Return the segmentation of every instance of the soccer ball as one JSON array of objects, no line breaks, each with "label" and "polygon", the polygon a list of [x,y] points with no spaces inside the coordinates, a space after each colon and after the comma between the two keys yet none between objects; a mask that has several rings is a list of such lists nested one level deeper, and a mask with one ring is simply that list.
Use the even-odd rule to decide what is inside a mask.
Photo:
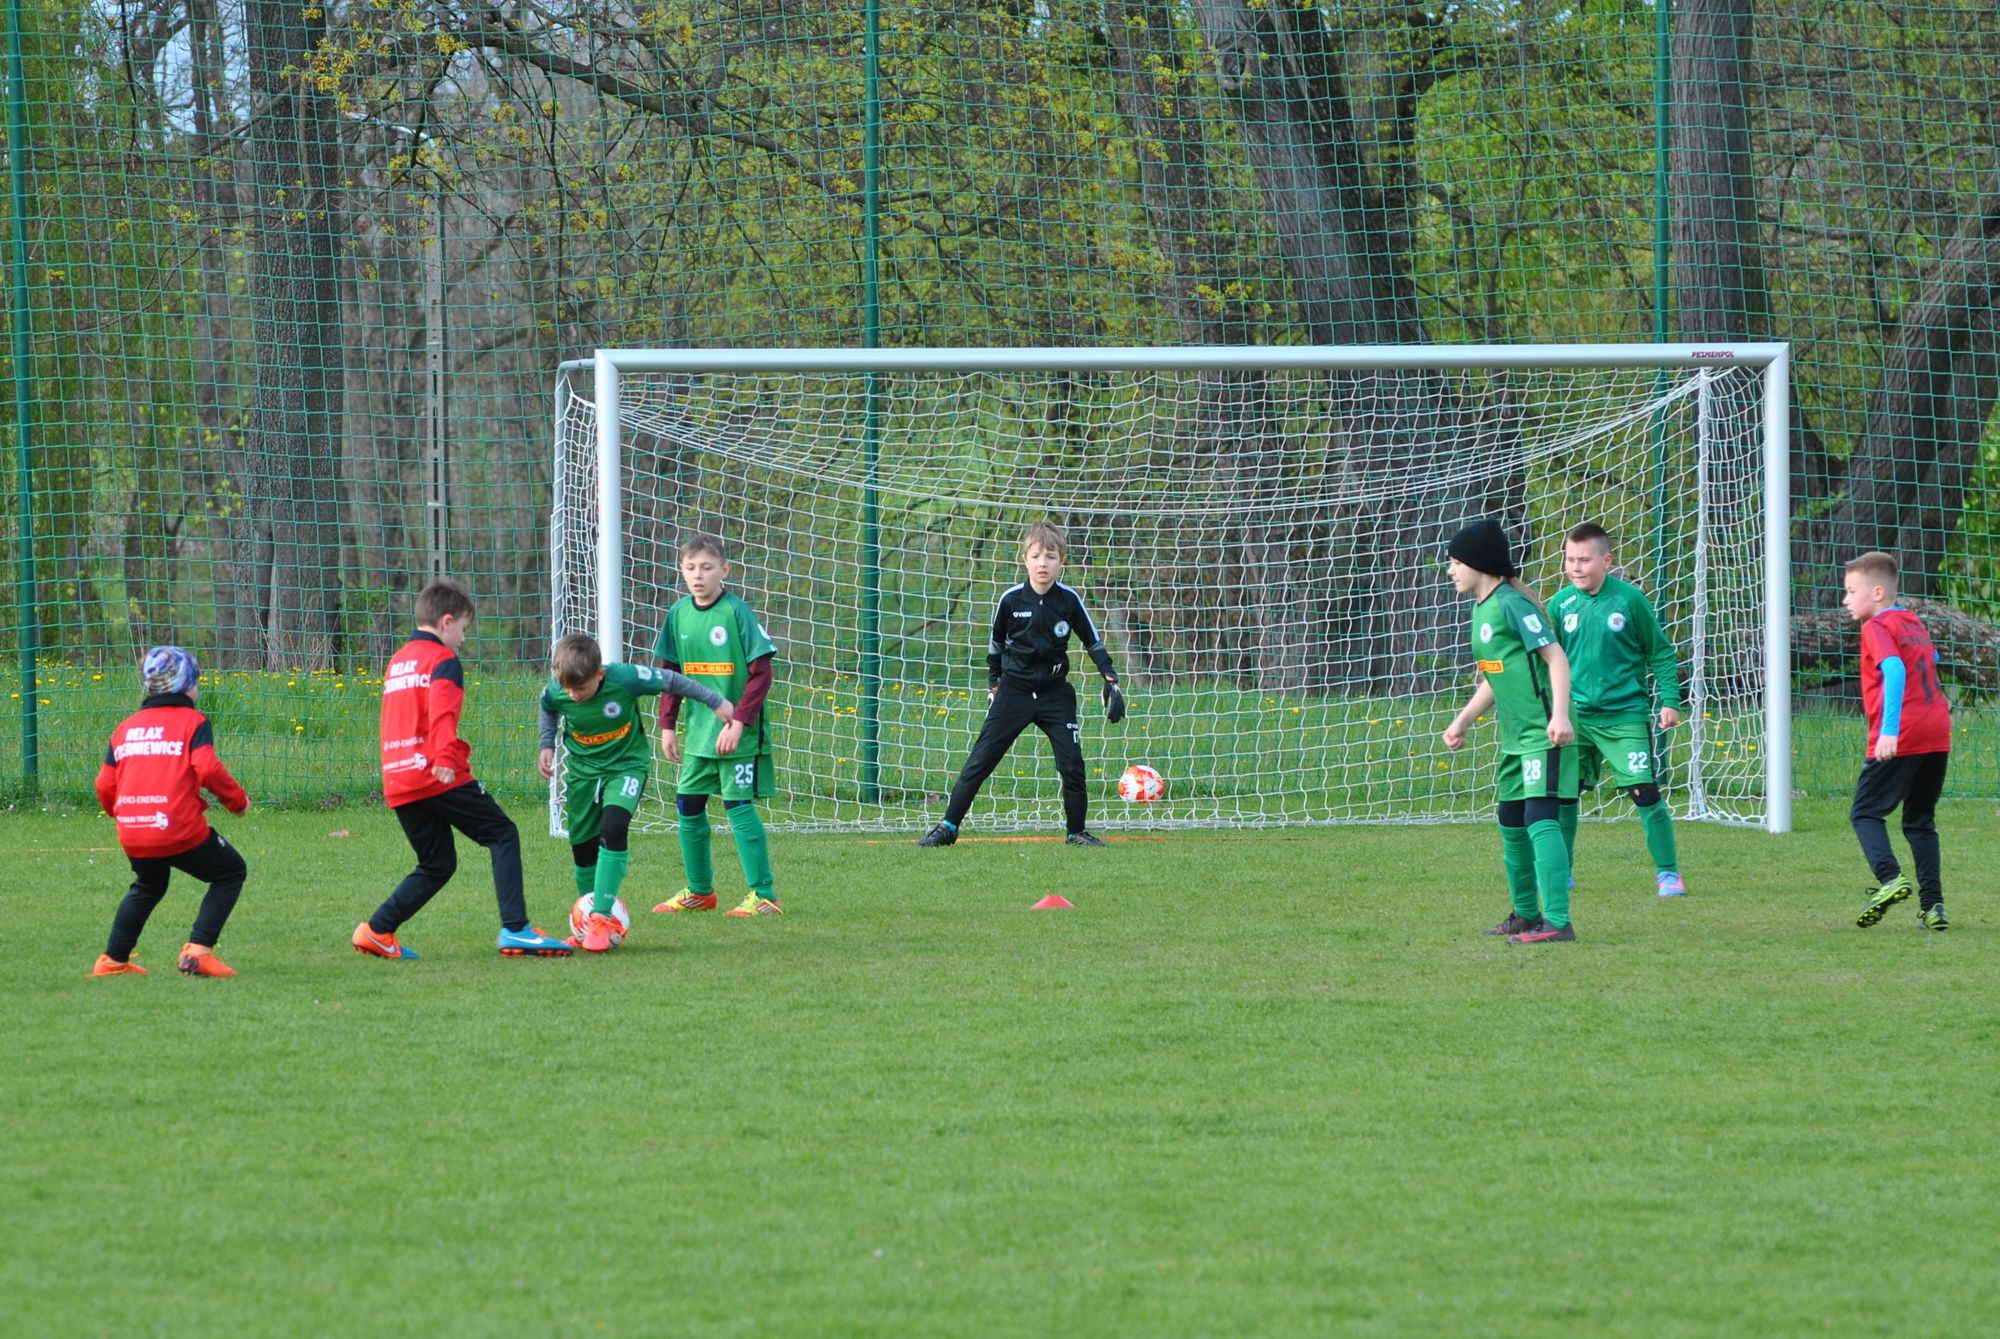
[{"label": "soccer ball", "polygon": [[[586,923],[593,910],[595,898],[592,894],[584,894],[575,901],[570,914],[570,927],[576,939],[581,940],[586,932]],[[629,931],[631,920],[629,912],[621,897],[615,900],[611,915],[618,927],[610,940],[614,947],[621,943]]]},{"label": "soccer ball", "polygon": [[1120,798],[1129,802],[1151,802],[1162,798],[1164,791],[1164,781],[1160,773],[1149,766],[1137,764],[1127,767],[1120,777],[1117,790]]}]

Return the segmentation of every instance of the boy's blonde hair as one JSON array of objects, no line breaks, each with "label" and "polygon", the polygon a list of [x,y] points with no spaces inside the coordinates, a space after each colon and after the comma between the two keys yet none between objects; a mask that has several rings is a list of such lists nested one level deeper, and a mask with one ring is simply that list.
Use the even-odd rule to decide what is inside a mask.
[{"label": "boy's blonde hair", "polygon": [[421,627],[434,627],[444,616],[456,617],[461,623],[473,617],[475,612],[473,600],[464,585],[448,578],[440,578],[431,582],[420,591],[415,604],[415,621]]},{"label": "boy's blonde hair", "polygon": [[1043,520],[1035,522],[1028,527],[1022,539],[1021,549],[1024,556],[1030,548],[1037,547],[1053,552],[1058,558],[1067,559],[1067,544],[1065,532],[1052,522]]},{"label": "boy's blonde hair", "polygon": [[559,681],[566,687],[580,687],[590,681],[603,667],[601,648],[593,636],[585,634],[571,634],[563,637],[556,643],[551,660],[551,669]]},{"label": "boy's blonde hair", "polygon": [[685,538],[679,547],[679,558],[683,560],[696,553],[708,553],[713,555],[719,563],[729,562],[726,545],[720,537],[704,532],[695,532]]},{"label": "boy's blonde hair", "polygon": [[1891,590],[1895,590],[1899,583],[1899,565],[1893,555],[1880,551],[1869,551],[1850,560],[1844,567],[1847,573],[1859,573],[1868,581],[1880,584]]}]

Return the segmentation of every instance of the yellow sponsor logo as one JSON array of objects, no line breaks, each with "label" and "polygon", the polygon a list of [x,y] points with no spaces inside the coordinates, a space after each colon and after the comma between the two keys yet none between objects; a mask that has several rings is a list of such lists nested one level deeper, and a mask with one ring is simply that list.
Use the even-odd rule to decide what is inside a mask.
[{"label": "yellow sponsor logo", "polygon": [[627,736],[632,728],[632,724],[628,722],[614,730],[596,734],[571,733],[571,739],[580,746],[591,747],[614,742]]},{"label": "yellow sponsor logo", "polygon": [[733,662],[689,662],[682,667],[682,672],[689,676],[732,676],[736,668]]},{"label": "yellow sponsor logo", "polygon": [[1485,673],[1496,674],[1504,671],[1504,662],[1500,660],[1479,659],[1477,663],[1480,670]]}]

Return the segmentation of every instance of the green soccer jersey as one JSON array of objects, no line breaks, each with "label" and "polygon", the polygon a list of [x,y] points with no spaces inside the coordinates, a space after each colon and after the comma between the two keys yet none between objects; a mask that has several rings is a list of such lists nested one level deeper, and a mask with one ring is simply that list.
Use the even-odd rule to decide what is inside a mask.
[{"label": "green soccer jersey", "polygon": [[1494,694],[1503,753],[1511,755],[1546,752],[1551,746],[1546,732],[1553,704],[1546,664],[1538,651],[1556,640],[1537,605],[1512,586],[1504,583],[1472,607],[1471,642],[1479,666]]},{"label": "green soccer jersey", "polygon": [[[732,592],[725,590],[714,604],[702,609],[691,597],[683,597],[670,609],[655,648],[656,658],[735,703],[741,699],[752,661],[775,653],[774,645],[746,603]],[[683,712],[678,723],[683,757],[718,757],[715,746],[721,726],[710,714]],[[734,759],[748,761],[770,752],[769,709],[758,711],[756,721],[744,729]]]},{"label": "green soccer jersey", "polygon": [[652,759],[642,721],[641,700],[669,690],[665,677],[649,667],[619,663],[605,665],[603,682],[592,698],[579,702],[571,699],[559,681],[551,679],[539,699],[542,712],[558,719],[572,777],[598,777],[648,770]]},{"label": "green soccer jersey", "polygon": [[1609,575],[1595,596],[1571,584],[1549,601],[1549,612],[1571,664],[1573,705],[1577,718],[1646,717],[1652,714],[1648,675],[1658,690],[1660,706],[1679,710],[1683,707],[1675,649],[1662,630],[1650,601],[1634,585]]}]

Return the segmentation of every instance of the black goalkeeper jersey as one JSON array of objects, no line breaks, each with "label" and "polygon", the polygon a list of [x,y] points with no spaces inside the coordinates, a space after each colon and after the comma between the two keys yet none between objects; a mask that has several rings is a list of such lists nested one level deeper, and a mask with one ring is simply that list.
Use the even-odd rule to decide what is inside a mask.
[{"label": "black goalkeeper jersey", "polygon": [[1045,594],[1038,594],[1028,582],[1013,586],[1001,596],[994,617],[988,655],[989,686],[997,688],[1003,683],[1035,693],[1064,683],[1069,671],[1069,640],[1074,635],[1105,677],[1113,677],[1109,653],[1075,590],[1058,582]]}]

